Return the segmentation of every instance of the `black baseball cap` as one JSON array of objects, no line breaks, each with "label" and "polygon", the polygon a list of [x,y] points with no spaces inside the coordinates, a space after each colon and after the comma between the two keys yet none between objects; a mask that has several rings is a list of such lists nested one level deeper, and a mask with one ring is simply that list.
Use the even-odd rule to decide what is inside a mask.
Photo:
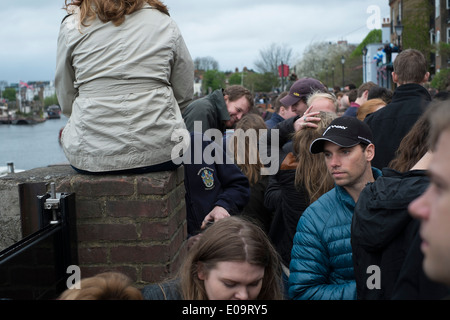
[{"label": "black baseball cap", "polygon": [[372,144],[372,133],[370,128],[367,124],[352,116],[342,116],[337,118],[331,122],[324,132],[321,138],[318,138],[313,141],[310,146],[310,152],[314,154],[323,152],[324,143],[328,141],[343,147],[352,147],[360,143],[367,145]]}]

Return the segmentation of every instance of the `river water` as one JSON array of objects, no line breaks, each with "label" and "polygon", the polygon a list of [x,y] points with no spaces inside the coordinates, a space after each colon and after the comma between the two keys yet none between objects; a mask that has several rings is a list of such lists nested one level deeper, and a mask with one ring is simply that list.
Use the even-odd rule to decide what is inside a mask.
[{"label": "river water", "polygon": [[61,119],[47,119],[45,122],[31,125],[22,125],[0,124],[0,167],[6,167],[8,162],[13,162],[16,171],[21,170],[29,170],[34,168],[43,167],[54,164],[63,164],[68,162],[58,141],[60,129],[64,127],[67,122],[68,118],[61,114]]}]

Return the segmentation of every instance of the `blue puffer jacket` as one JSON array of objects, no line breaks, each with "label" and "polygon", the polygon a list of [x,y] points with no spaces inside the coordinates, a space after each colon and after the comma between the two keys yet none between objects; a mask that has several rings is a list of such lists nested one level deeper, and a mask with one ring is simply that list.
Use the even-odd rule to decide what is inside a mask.
[{"label": "blue puffer jacket", "polygon": [[[351,300],[356,299],[356,286],[352,260],[351,233],[351,225],[355,202],[345,189],[339,186],[334,188],[325,194],[307,208],[299,220],[294,240],[290,264],[289,295],[291,299],[308,300]],[[375,179],[382,174],[378,169],[372,168]]]}]

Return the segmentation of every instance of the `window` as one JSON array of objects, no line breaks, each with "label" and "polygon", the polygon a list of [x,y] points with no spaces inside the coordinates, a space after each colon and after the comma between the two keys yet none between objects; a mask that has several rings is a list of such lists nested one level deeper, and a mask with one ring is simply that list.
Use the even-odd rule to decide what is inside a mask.
[{"label": "window", "polygon": [[447,28],[447,43],[450,43],[450,28]]}]

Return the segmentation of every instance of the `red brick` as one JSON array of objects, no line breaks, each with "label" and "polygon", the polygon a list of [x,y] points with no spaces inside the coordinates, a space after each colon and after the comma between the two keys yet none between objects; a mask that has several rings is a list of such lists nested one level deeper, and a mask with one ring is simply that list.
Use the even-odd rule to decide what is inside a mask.
[{"label": "red brick", "polygon": [[83,261],[83,264],[100,263],[107,263],[107,258],[108,250],[107,248],[97,247],[92,248],[92,247],[85,248],[81,247],[78,248],[78,253],[79,261]]},{"label": "red brick", "polygon": [[116,223],[106,224],[96,224],[91,223],[87,224],[78,224],[78,241],[97,241],[108,240],[112,241],[127,240],[136,240],[138,237],[136,230],[136,226],[133,224],[120,224]]},{"label": "red brick", "polygon": [[101,217],[102,216],[103,202],[104,201],[92,200],[81,200],[81,199],[77,201],[76,205],[77,217],[79,219],[92,218]]},{"label": "red brick", "polygon": [[78,175],[73,180],[73,192],[75,192],[77,196],[91,197],[108,196],[108,195],[115,196],[128,196],[134,194],[134,178],[129,177],[115,176],[100,176]]},{"label": "red brick", "polygon": [[106,215],[112,217],[145,217],[152,218],[167,217],[168,215],[167,199],[163,199],[158,199],[134,200],[127,201],[123,200],[120,201],[116,200],[110,201],[106,201]]},{"label": "red brick", "polygon": [[170,239],[171,235],[170,232],[170,228],[168,222],[152,221],[150,222],[145,222],[141,223],[141,239],[144,240],[165,240]]},{"label": "red brick", "polygon": [[169,259],[169,250],[168,246],[164,245],[149,245],[145,246],[141,245],[132,246],[128,246],[120,245],[122,246],[112,247],[111,250],[111,262],[114,263],[166,263]]},{"label": "red brick", "polygon": [[149,195],[164,195],[171,191],[176,186],[177,178],[175,171],[166,171],[162,172],[157,172],[137,177],[137,190],[138,194]]}]

